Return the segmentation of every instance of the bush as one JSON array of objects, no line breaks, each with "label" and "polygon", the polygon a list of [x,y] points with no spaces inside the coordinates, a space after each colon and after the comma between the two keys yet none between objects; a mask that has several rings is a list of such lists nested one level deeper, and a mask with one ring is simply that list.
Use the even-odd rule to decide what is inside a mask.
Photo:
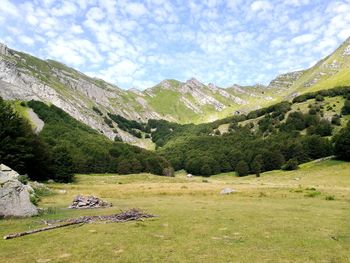
[{"label": "bush", "polygon": [[244,176],[248,175],[249,169],[249,168],[246,162],[242,160],[237,163],[236,170],[237,175],[241,177]]},{"label": "bush", "polygon": [[344,106],[342,107],[341,114],[346,115],[350,114],[350,100],[346,99],[348,100],[345,100]]},{"label": "bush", "polygon": [[289,160],[282,166],[282,170],[295,170],[299,168],[298,164],[298,160],[294,158],[293,158]]},{"label": "bush", "polygon": [[19,180],[22,184],[27,185],[29,180],[28,175],[20,175],[18,178],[18,182]]},{"label": "bush", "polygon": [[331,120],[331,122],[333,125],[340,126],[341,124],[341,118],[340,116],[336,114],[336,115],[333,116]]},{"label": "bush", "polygon": [[325,197],[325,201],[326,200],[330,201],[335,200],[335,196],[333,195],[329,195]]},{"label": "bush", "polygon": [[98,115],[103,116],[103,114],[100,110],[100,109],[95,106],[93,106],[92,110],[93,108],[93,112],[94,110]]}]

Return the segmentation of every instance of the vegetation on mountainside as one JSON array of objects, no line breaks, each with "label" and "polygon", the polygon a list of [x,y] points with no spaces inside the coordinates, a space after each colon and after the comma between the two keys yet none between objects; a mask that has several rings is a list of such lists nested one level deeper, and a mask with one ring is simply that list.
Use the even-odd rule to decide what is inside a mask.
[{"label": "vegetation on mountainside", "polygon": [[[340,87],[334,89],[304,94],[295,98],[292,102],[282,102],[268,107],[253,111],[246,115],[237,115],[212,123],[197,125],[180,125],[161,120],[151,120],[147,123],[152,129],[152,139],[159,148],[159,152],[170,161],[176,170],[184,169],[193,174],[206,176],[222,172],[237,171],[237,175],[244,175],[248,173],[253,173],[259,174],[260,172],[283,168],[287,170],[294,169],[301,163],[333,154],[333,145],[329,137],[336,134],[346,119],[340,112],[341,107],[330,104],[328,100],[332,98],[337,98],[337,103],[342,100],[340,96],[346,98],[350,92],[350,87]],[[228,132],[221,135],[218,129],[220,125],[225,124],[229,124]],[[307,107],[302,111],[298,109],[298,104],[308,103]],[[346,142],[342,142],[343,147],[347,147]],[[342,112],[347,105],[346,101]],[[339,151],[335,153],[340,157]],[[247,165],[248,172],[244,170]]]},{"label": "vegetation on mountainside", "polygon": [[138,138],[142,138],[142,134],[141,132],[149,133],[150,131],[148,127],[143,123],[138,122],[134,120],[129,120],[119,115],[108,113],[109,118],[116,123],[120,129],[125,131],[129,133]]},{"label": "vegetation on mountainside", "polygon": [[54,179],[58,181],[69,181],[72,177],[72,172],[65,170],[65,167],[58,167],[55,165],[62,161],[62,156],[53,155],[48,146],[41,138],[34,134],[29,123],[18,115],[11,106],[0,97],[0,163],[3,163],[22,174],[27,174],[33,180],[41,180]]},{"label": "vegetation on mountainside", "polygon": [[50,147],[53,153],[59,156],[65,155],[70,157],[70,161],[64,162],[64,167],[70,167],[76,173],[96,173],[117,172],[125,174],[131,173],[148,172],[159,175],[163,175],[169,167],[169,163],[164,158],[160,157],[157,153],[144,150],[134,146],[119,142],[113,142],[89,127],[72,118],[66,113],[53,105],[49,106],[41,102],[31,101],[27,103],[45,123],[44,128],[40,134],[40,136]]}]

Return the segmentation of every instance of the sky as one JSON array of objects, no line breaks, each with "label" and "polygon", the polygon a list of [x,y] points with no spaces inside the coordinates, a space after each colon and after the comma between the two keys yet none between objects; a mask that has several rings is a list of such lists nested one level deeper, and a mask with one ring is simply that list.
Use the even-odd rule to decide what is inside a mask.
[{"label": "sky", "polygon": [[26,52],[44,59],[53,59],[75,68],[90,76],[101,78],[125,89],[133,88],[144,89],[155,85],[165,79],[176,79],[182,81],[194,77],[205,83],[214,83],[219,86],[226,87],[236,84],[249,85],[258,83],[266,84],[279,74],[307,68],[337,48],[350,34],[350,0],[217,0],[146,0],[142,1],[116,0],[0,0],[0,41],[12,48]]}]

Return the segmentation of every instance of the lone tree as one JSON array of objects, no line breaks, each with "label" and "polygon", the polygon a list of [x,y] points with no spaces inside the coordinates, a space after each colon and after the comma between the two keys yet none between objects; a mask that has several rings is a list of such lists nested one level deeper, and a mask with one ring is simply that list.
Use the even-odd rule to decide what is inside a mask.
[{"label": "lone tree", "polygon": [[350,121],[349,121],[346,128],[345,128],[335,137],[335,141],[334,152],[336,156],[340,159],[348,161],[350,161]]},{"label": "lone tree", "polygon": [[260,175],[263,163],[263,159],[261,154],[258,154],[254,159],[251,164],[251,172],[257,175],[256,176],[256,177],[260,177]]},{"label": "lone tree", "polygon": [[238,162],[236,168],[236,172],[241,178],[241,176],[245,176],[248,175],[249,169],[248,164],[244,161],[242,160]]}]

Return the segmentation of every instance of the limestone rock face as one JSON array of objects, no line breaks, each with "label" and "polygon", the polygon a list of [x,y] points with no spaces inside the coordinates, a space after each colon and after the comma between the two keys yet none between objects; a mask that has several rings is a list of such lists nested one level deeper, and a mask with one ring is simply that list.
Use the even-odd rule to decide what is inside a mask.
[{"label": "limestone rock face", "polygon": [[37,215],[39,210],[31,203],[30,198],[30,194],[29,190],[30,188],[20,182],[13,174],[11,171],[8,173],[0,171],[0,216],[3,217],[15,216],[16,217],[23,217]]},{"label": "limestone rock face", "polygon": [[8,55],[8,51],[7,46],[1,43],[0,44],[0,54],[3,55]]},{"label": "limestone rock face", "polygon": [[4,173],[5,174],[11,178],[16,179],[18,179],[19,175],[16,171],[13,170],[9,167],[3,164],[1,164],[0,167],[0,172]]}]

